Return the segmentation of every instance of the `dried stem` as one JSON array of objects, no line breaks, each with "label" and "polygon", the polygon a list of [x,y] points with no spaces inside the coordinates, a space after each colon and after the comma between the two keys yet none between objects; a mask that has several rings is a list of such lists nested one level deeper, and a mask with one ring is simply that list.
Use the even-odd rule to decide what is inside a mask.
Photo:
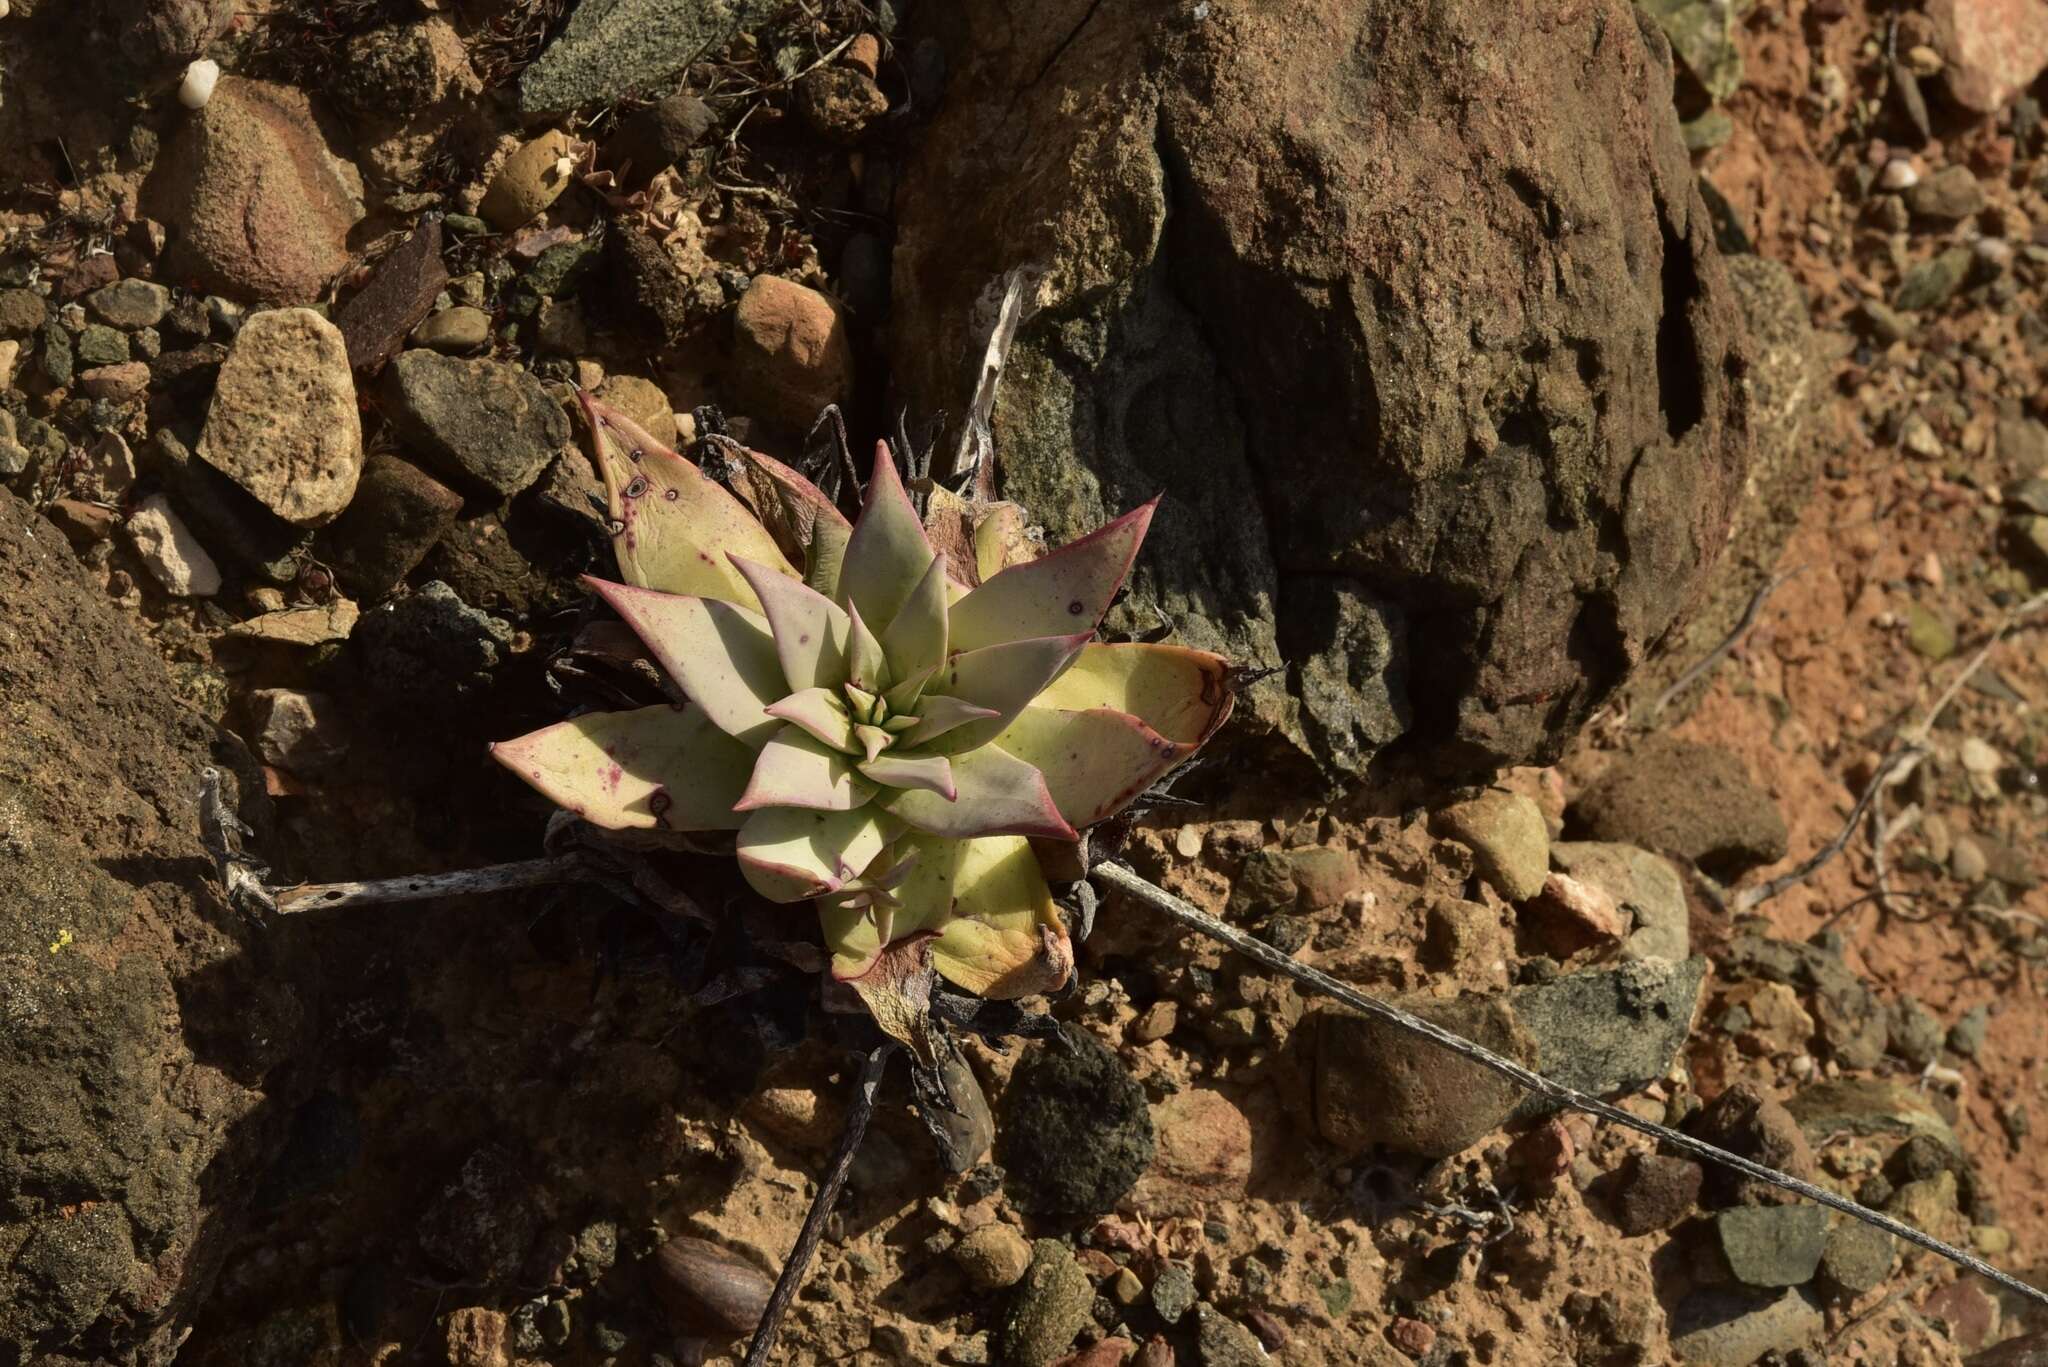
[{"label": "dried stem", "polygon": [[278,915],[322,909],[427,900],[444,897],[489,893],[573,881],[585,869],[580,855],[554,856],[455,872],[364,881],[309,884],[270,889]]},{"label": "dried stem", "polygon": [[1774,577],[1759,587],[1753,595],[1734,629],[1704,657],[1681,674],[1646,710],[1643,720],[1645,727],[1652,725],[1670,703],[1732,651],[1754,626],[1766,600],[1782,585],[1803,572],[1804,566],[1799,566]]},{"label": "dried stem", "polygon": [[829,1217],[842,1191],[872,1115],[878,1087],[890,1055],[899,1047],[892,1040],[871,1050],[863,1063],[846,1123],[825,1177],[811,1205],[792,1250],[785,1261],[744,1358],[744,1367],[762,1367],[772,1350],[788,1307],[805,1279]]},{"label": "dried stem", "polygon": [[1275,972],[1490,1070],[1558,1104],[1637,1131],[1679,1151],[1770,1184],[1850,1216],[1966,1268],[2038,1304],[2048,1307],[2048,1295],[1973,1255],[1930,1236],[1902,1222],[1822,1188],[1635,1115],[1548,1078],[1427,1021],[1362,992],[1201,911],[1122,866],[1105,862],[1094,869],[1091,876],[1202,934],[1223,943]]},{"label": "dried stem", "polygon": [[1919,758],[1924,752],[1917,745],[1894,752],[1884,760],[1865,787],[1840,830],[1829,842],[1795,868],[1764,883],[1741,891],[1734,898],[1734,909],[1738,914],[1747,913],[1784,891],[1808,879],[1843,850],[1894,771]]}]

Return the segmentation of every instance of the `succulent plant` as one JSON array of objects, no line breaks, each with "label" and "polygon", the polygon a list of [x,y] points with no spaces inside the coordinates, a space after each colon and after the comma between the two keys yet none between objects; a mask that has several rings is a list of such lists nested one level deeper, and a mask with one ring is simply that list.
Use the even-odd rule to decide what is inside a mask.
[{"label": "succulent plant", "polygon": [[768,458],[742,450],[734,483],[761,513],[615,410],[584,398],[605,481],[620,582],[587,581],[637,635],[668,682],[674,703],[585,714],[493,747],[495,758],[562,807],[598,827],[643,832],[731,832],[744,878],[769,901],[817,903],[835,977],[854,984],[883,1017],[878,990],[902,970],[889,951],[908,946],[954,985],[990,997],[1018,997],[1063,985],[1073,956],[1032,842],[1075,842],[1080,830],[1121,810],[1214,734],[1233,705],[1227,663],[1218,655],[1169,645],[1100,643],[1094,633],[1140,547],[1157,500],[1042,558],[1023,558],[1010,506],[934,500],[933,529],[953,553],[936,550],[884,444],[879,444],[862,514],[851,525],[810,481]]}]

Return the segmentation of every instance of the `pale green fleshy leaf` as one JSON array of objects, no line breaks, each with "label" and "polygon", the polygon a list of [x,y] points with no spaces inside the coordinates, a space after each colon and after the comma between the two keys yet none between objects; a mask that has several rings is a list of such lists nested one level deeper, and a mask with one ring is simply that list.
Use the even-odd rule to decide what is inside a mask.
[{"label": "pale green fleshy leaf", "polygon": [[880,639],[892,679],[908,680],[935,670],[945,662],[948,651],[948,617],[945,556],[938,555]]},{"label": "pale green fleshy leaf", "polygon": [[923,789],[952,801],[956,795],[951,762],[943,756],[911,756],[889,753],[879,755],[856,765],[863,775],[885,789]]},{"label": "pale green fleshy leaf", "polygon": [[892,712],[905,715],[916,710],[926,684],[936,673],[939,666],[935,664],[891,685],[884,695]]},{"label": "pale green fleshy leaf", "polygon": [[793,692],[814,687],[836,688],[848,680],[847,649],[851,626],[847,613],[832,601],[801,582],[791,579],[755,562],[736,558],[734,564],[757,594],[774,640],[788,688]]},{"label": "pale green fleshy leaf", "polygon": [[1098,643],[1086,645],[1070,667],[1034,699],[1033,705],[1080,711],[1105,707],[1135,716],[1170,741],[1196,747],[1227,720],[1234,702],[1227,660],[1208,652],[1164,644]]},{"label": "pale green fleshy leaf", "polygon": [[1041,771],[1058,810],[1076,828],[1088,826],[1120,811],[1195,749],[1167,740],[1134,716],[1105,708],[1077,712],[1034,705],[1024,709],[992,743]]},{"label": "pale green fleshy leaf", "polygon": [[796,724],[784,725],[761,749],[749,783],[735,807],[745,812],[771,807],[791,807],[818,810],[849,810],[865,804],[875,793],[875,787],[856,773],[851,756],[825,745]]},{"label": "pale green fleshy leaf", "polygon": [[920,700],[918,721],[902,735],[901,744],[906,748],[915,748],[942,737],[952,730],[971,722],[997,718],[1000,714],[994,710],[940,694],[930,694]]},{"label": "pale green fleshy leaf", "polygon": [[747,782],[755,757],[750,749],[718,729],[697,709],[661,704],[627,711],[590,713],[490,747],[491,756],[558,805],[592,824],[609,829],[723,830],[736,828],[744,819],[732,810]]},{"label": "pale green fleshy leaf", "polygon": [[914,789],[882,792],[876,803],[917,831],[952,838],[1007,834],[1074,840],[1077,834],[1055,807],[1042,775],[1034,767],[989,744],[950,757],[956,796],[950,800],[934,792]]},{"label": "pale green fleshy leaf", "polygon": [[853,729],[854,739],[865,759],[872,760],[892,746],[896,736],[881,727],[858,723]]},{"label": "pale green fleshy leaf", "polygon": [[1005,642],[1094,630],[1123,582],[1148,528],[1158,500],[1154,499],[1102,528],[1040,558],[1002,570],[961,599],[950,611],[951,649],[968,651]]},{"label": "pale green fleshy leaf", "polygon": [[822,811],[782,807],[761,809],[748,816],[735,844],[743,873],[755,891],[775,902],[795,902],[832,893],[867,867],[887,842],[888,825],[882,812],[870,805],[847,811]]},{"label": "pale green fleshy leaf", "polygon": [[[967,991],[994,998],[1010,998],[1058,989],[1071,971],[1072,951],[1029,841],[1011,836],[954,841],[914,835],[898,843],[917,854],[916,865],[895,891],[900,904],[892,918],[891,938],[896,942],[938,931],[932,946],[933,964],[942,976]],[[844,980],[857,979],[875,963],[882,948],[874,919],[868,912],[820,906],[826,940],[834,955],[834,975]]]},{"label": "pale green fleshy leaf", "polygon": [[814,738],[833,749],[851,754],[858,749],[841,691],[812,686],[769,705],[768,714],[799,726]]},{"label": "pale green fleshy leaf", "polygon": [[850,623],[846,657],[847,682],[868,693],[880,694],[888,687],[891,678],[882,646],[870,629],[857,606],[849,610]]},{"label": "pale green fleshy leaf", "polygon": [[964,723],[936,738],[922,737],[908,743],[933,745],[939,753],[953,754],[985,743],[1001,731],[1015,715],[1032,702],[1070,663],[1089,639],[1088,632],[1070,636],[1033,638],[993,645],[955,655],[927,685],[928,691],[991,710],[995,716]]},{"label": "pale green fleshy leaf", "polygon": [[599,469],[605,479],[613,545],[622,578],[629,584],[669,593],[695,595],[739,603],[751,609],[758,605],[755,592],[726,559],[730,552],[754,560],[785,576],[797,575],[769,532],[738,499],[623,413],[584,394],[579,396],[592,428]]},{"label": "pale green fleshy leaf", "polygon": [[586,578],[586,582],[607,601],[646,644],[656,661],[691,701],[699,706],[718,728],[752,746],[763,744],[782,724],[766,714],[766,707],[788,694],[772,636],[763,617],[731,602],[661,592]]},{"label": "pale green fleshy leaf", "polygon": [[842,562],[839,599],[858,610],[876,632],[886,630],[902,605],[922,579],[935,555],[902,484],[886,445],[878,441],[874,469],[862,513],[856,523]]}]

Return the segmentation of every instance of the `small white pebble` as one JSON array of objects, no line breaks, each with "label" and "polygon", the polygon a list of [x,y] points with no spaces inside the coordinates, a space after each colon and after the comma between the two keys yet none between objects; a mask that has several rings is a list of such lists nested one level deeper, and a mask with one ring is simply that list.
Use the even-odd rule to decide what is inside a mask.
[{"label": "small white pebble", "polygon": [[1896,191],[1906,189],[1918,183],[1920,179],[1919,173],[1909,160],[1902,158],[1895,158],[1886,164],[1880,176],[1880,183],[1884,189]]},{"label": "small white pebble", "polygon": [[11,6],[8,0],[0,0],[0,20],[8,17],[11,11]]},{"label": "small white pebble", "polygon": [[214,60],[202,58],[194,61],[187,68],[179,89],[179,101],[186,109],[196,110],[202,108],[209,101],[220,75],[220,67]]}]

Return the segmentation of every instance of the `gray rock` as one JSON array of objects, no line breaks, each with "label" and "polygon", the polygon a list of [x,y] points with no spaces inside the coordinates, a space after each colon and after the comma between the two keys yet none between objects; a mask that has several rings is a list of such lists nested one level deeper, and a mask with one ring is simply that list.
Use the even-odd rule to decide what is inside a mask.
[{"label": "gray rock", "polygon": [[1948,1031],[1947,1042],[1949,1049],[1962,1058],[1975,1058],[1983,1047],[1988,1030],[1989,1008],[1981,1004],[1966,1012]]},{"label": "gray rock", "polygon": [[722,46],[738,32],[770,17],[778,8],[778,0],[697,0],[683,5],[670,0],[582,0],[563,31],[520,76],[519,103],[522,114],[554,112],[652,90],[706,52]]},{"label": "gray rock", "polygon": [[196,454],[242,486],[278,516],[298,527],[329,522],[350,503],[364,461],[360,420],[345,342],[336,327],[311,309],[295,308],[256,312],[244,323],[220,372]]},{"label": "gray rock", "polygon": [[1867,298],[1858,305],[1857,316],[1871,336],[1885,346],[1904,340],[1912,334],[1915,320],[1874,298]]},{"label": "gray rock", "polygon": [[393,424],[403,439],[429,463],[465,485],[510,496],[528,487],[570,439],[567,416],[531,373],[511,365],[485,359],[464,360],[416,349],[400,354],[387,369],[384,386]]},{"label": "gray rock", "polygon": [[1773,1206],[1740,1206],[1719,1212],[1713,1220],[1718,1243],[1735,1279],[1751,1287],[1770,1288],[1801,1285],[1810,1280],[1818,1268],[1827,1242],[1829,1213],[1824,1207],[1805,1203]]},{"label": "gray rock", "polygon": [[1723,749],[1659,736],[1617,759],[1571,804],[1567,825],[1591,839],[1641,846],[1687,860],[1723,879],[1785,856],[1788,839],[1785,823],[1771,798],[1749,779],[1740,760]]},{"label": "gray rock", "polygon": [[717,113],[699,97],[679,92],[639,110],[623,120],[618,133],[604,145],[605,164],[624,167],[624,183],[637,188],[665,168],[681,160],[718,125]]},{"label": "gray rock", "polygon": [[76,364],[72,336],[60,325],[52,320],[41,328],[39,361],[43,376],[53,388],[65,388],[71,383]]},{"label": "gray rock", "polygon": [[1915,998],[1908,995],[1897,1000],[1889,1014],[1889,1038],[1891,1051],[1916,1068],[1925,1067],[1939,1057],[1946,1031],[1940,1020]]},{"label": "gray rock", "polygon": [[1824,1285],[1836,1296],[1852,1299],[1874,1289],[1889,1276],[1896,1260],[1896,1250],[1892,1236],[1861,1221],[1845,1219],[1838,1222],[1828,1235],[1820,1264],[1820,1274]]},{"label": "gray rock", "polygon": [[296,578],[301,535],[228,477],[198,458],[168,429],[160,429],[152,440],[152,462],[202,541],[265,581],[279,585]]},{"label": "gray rock", "polygon": [[1979,212],[1987,202],[1984,192],[1973,172],[1960,164],[1945,167],[1907,189],[1903,197],[1908,208],[1916,215],[1948,223],[1958,222]]},{"label": "gray rock", "polygon": [[1955,247],[1908,268],[1895,294],[1893,304],[1897,309],[1911,313],[1938,307],[1954,295],[1968,277],[1973,261],[1972,252],[1966,247]]},{"label": "gray rock", "polygon": [[1196,1347],[1199,1367],[1266,1367],[1272,1360],[1254,1332],[1205,1302],[1196,1308],[1197,1322]]},{"label": "gray rock", "polygon": [[1684,960],[1690,954],[1690,916],[1681,878],[1668,860],[1630,845],[1595,842],[1557,842],[1550,846],[1551,862],[1557,869],[1608,894],[1624,912],[1633,918],[1635,928],[1627,936],[1620,949],[1622,959]]},{"label": "gray rock", "polygon": [[1670,1320],[1672,1350],[1687,1367],[1749,1367],[1768,1353],[1787,1353],[1817,1344],[1825,1326],[1822,1313],[1799,1289],[1791,1289],[1775,1296],[1763,1291],[1697,1290],[1679,1304]]},{"label": "gray rock", "polygon": [[1025,1212],[1085,1216],[1106,1213],[1135,1183],[1155,1155],[1155,1138],[1145,1094],[1115,1054],[1086,1031],[1071,1025],[1063,1030],[1070,1048],[1047,1045],[1033,1050],[1016,1068],[1002,1098],[997,1150],[1011,1201]]},{"label": "gray rock", "polygon": [[[1654,51],[1623,0],[1604,0],[1556,26],[1477,0],[1428,7],[1388,46],[1370,7],[1306,0],[1301,14],[1260,8],[1239,28],[1184,24],[1170,0],[1107,8],[1078,30],[1063,12],[965,0],[958,12],[949,92],[899,190],[893,277],[894,380],[917,408],[960,413],[981,361],[976,294],[1018,261],[1047,266],[1005,372],[993,439],[1014,496],[1064,541],[1164,488],[1167,496],[1113,627],[1147,630],[1163,612],[1185,642],[1283,672],[1247,692],[1235,741],[1263,760],[1349,782],[1370,772],[1385,803],[1554,753],[1669,628],[1727,531],[1749,461],[1748,400],[1722,363],[1748,349]],[[1441,199],[1485,206],[1423,243],[1393,227],[1416,204]],[[1499,119],[1447,129],[1408,113],[1445,103],[1497,111]],[[1342,89],[1355,117],[1303,130],[1291,114]],[[1580,74],[1567,90],[1537,90],[1514,74],[1556,63]],[[1008,129],[1031,127],[1035,154],[1019,162]],[[1463,281],[1457,310],[1435,305],[1448,278]],[[1368,78],[1348,63],[1364,50],[1380,53]],[[1328,39],[1302,47],[1304,21]]]},{"label": "gray rock", "polygon": [[496,670],[509,652],[514,635],[511,625],[465,604],[445,583],[430,580],[414,592],[363,614],[350,644],[361,647],[361,673],[369,689],[393,705],[419,707],[436,716],[460,710],[476,693],[488,687]]},{"label": "gray rock", "polygon": [[235,15],[233,0],[112,0],[106,7],[122,55],[150,76],[167,75],[201,55],[210,43],[227,29]]},{"label": "gray rock", "polygon": [[74,349],[77,363],[81,367],[90,368],[121,364],[129,359],[129,340],[123,333],[104,324],[95,323],[87,326],[77,338]]},{"label": "gray rock", "polygon": [[[1436,1158],[1457,1153],[1500,1126],[1525,1094],[1514,1084],[1417,1036],[1348,1010],[1319,1009],[1298,1029],[1296,1037],[1312,1041],[1316,1124],[1325,1139],[1353,1153],[1376,1143]],[[1537,1046],[1505,1001],[1496,997],[1470,997],[1451,1001],[1409,999],[1399,1002],[1405,1009],[1488,1048],[1536,1068]]]},{"label": "gray rock", "polygon": [[1183,1264],[1169,1261],[1157,1274],[1150,1289],[1150,1297],[1154,1308],[1162,1320],[1168,1324],[1177,1324],[1197,1300],[1197,1291],[1192,1274]]},{"label": "gray rock", "polygon": [[1541,893],[1550,867],[1550,840],[1543,813],[1530,798],[1516,794],[1489,791],[1474,799],[1451,806],[1438,813],[1433,824],[1436,830],[1472,848],[1478,873],[1508,902],[1523,902]]},{"label": "gray rock", "polygon": [[[1549,983],[1518,987],[1508,997],[1516,1018],[1535,1044],[1537,1071],[1568,1086],[1599,1095],[1638,1088],[1663,1075],[1687,1036],[1708,965],[1702,957],[1678,962],[1649,960],[1578,972]],[[1533,1096],[1517,1107],[1516,1116],[1544,1115],[1555,1107]]]},{"label": "gray rock", "polygon": [[110,326],[128,331],[156,326],[170,309],[170,292],[162,285],[142,279],[128,278],[100,288],[87,296],[86,303],[95,315]]},{"label": "gray rock", "polygon": [[[1806,1180],[1815,1176],[1813,1154],[1802,1128],[1786,1107],[1751,1083],[1738,1083],[1727,1088],[1690,1121],[1687,1128],[1697,1138],[1745,1158]],[[1706,1188],[1714,1204],[1780,1205],[1795,1199],[1781,1189],[1717,1165],[1706,1173]]]},{"label": "gray rock", "polygon": [[1017,1288],[1001,1328],[1002,1361],[1024,1367],[1045,1367],[1065,1352],[1090,1320],[1094,1297],[1093,1284],[1068,1247],[1054,1240],[1040,1239],[1034,1246],[1031,1264]]},{"label": "gray rock", "polygon": [[1673,55],[1695,91],[1688,105],[1700,99],[1717,103],[1734,94],[1743,81],[1744,63],[1733,34],[1733,9],[1717,0],[1638,0],[1644,12],[1652,17],[1671,46]]}]

